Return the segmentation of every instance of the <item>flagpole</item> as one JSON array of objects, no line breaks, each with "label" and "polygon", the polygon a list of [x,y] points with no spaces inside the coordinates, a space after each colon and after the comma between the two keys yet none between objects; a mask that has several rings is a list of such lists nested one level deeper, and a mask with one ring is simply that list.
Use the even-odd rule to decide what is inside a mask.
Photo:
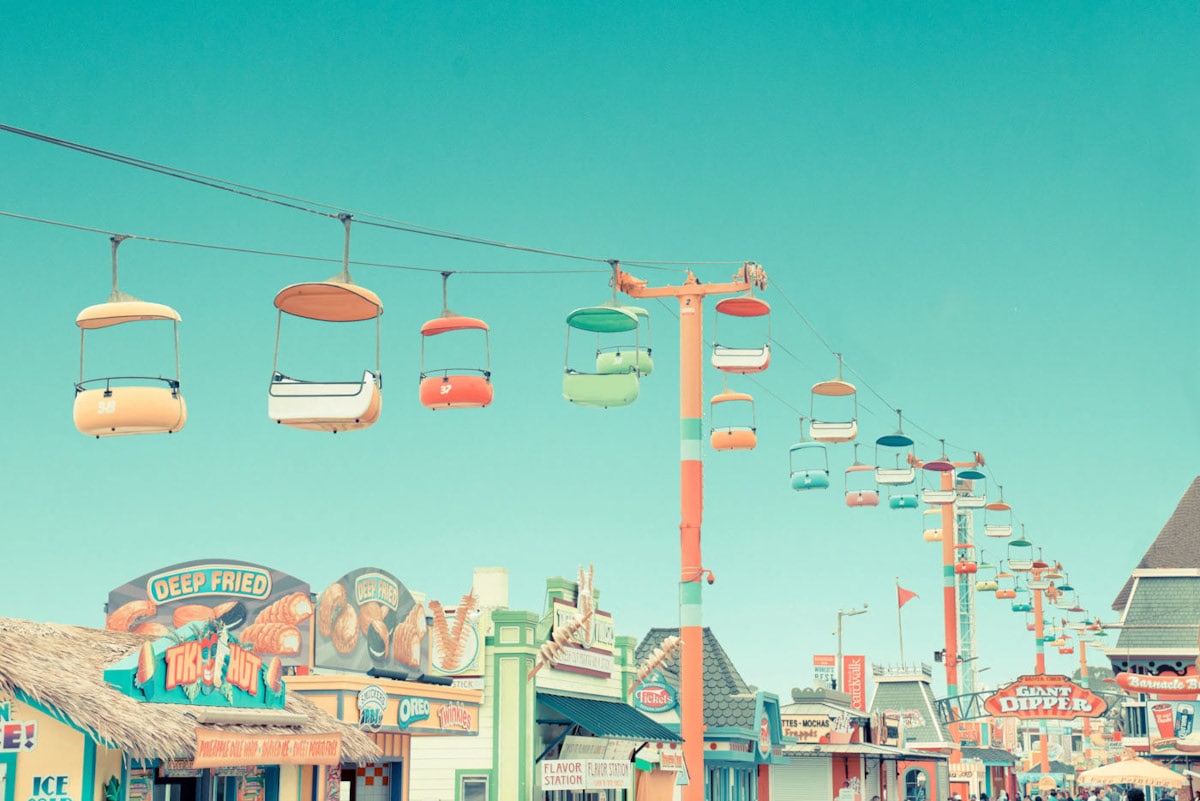
[{"label": "flagpole", "polygon": [[899,659],[901,667],[905,664],[904,660],[902,626],[902,617],[901,613],[902,605],[899,600],[899,596],[900,586],[898,582],[898,577],[896,577],[897,595],[898,604],[897,608],[898,626],[899,652]]}]

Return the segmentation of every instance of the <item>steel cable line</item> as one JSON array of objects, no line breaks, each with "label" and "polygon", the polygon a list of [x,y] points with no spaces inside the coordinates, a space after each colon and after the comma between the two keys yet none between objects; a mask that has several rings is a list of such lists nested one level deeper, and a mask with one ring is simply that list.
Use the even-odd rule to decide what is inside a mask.
[{"label": "steel cable line", "polygon": [[[128,234],[87,226],[14,213],[0,210],[0,216],[75,230],[112,236],[121,236],[127,239],[163,244],[255,255],[328,263],[341,264],[342,259],[259,249],[170,239],[137,234]],[[556,274],[607,274],[609,269],[541,270],[499,270],[469,269],[447,270],[442,268],[351,260],[350,265],[382,268],[418,272],[481,275],[533,275]]]},{"label": "steel cable line", "polygon": [[[307,199],[175,167],[0,123],[0,131],[14,134],[38,141],[158,174],[183,180],[249,198],[271,203],[295,210],[335,219],[344,214],[351,214],[357,223],[390,230],[553,257],[601,263],[612,263],[611,258],[575,254],[562,251],[517,244],[423,225],[319,201]],[[631,262],[650,269],[669,270],[665,265],[702,264],[739,264],[743,262],[688,262],[643,260]]]}]

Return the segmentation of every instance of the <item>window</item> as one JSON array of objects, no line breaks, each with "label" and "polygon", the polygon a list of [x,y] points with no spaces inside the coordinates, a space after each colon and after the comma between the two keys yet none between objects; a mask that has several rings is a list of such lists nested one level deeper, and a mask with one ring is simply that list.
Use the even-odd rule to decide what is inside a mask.
[{"label": "window", "polygon": [[904,775],[904,795],[905,801],[925,801],[928,797],[928,778],[926,772],[920,769],[913,768],[907,771]]},{"label": "window", "polygon": [[463,776],[460,780],[460,786],[459,801],[487,801],[488,797],[488,776]]}]

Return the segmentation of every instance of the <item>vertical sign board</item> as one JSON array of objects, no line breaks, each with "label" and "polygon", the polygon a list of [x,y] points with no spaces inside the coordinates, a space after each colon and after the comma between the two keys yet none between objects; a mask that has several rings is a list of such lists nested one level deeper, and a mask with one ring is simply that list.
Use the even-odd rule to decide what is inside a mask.
[{"label": "vertical sign board", "polygon": [[420,673],[428,664],[428,643],[425,610],[395,576],[381,568],[367,567],[350,571],[324,589],[318,597],[316,607],[316,629],[314,635],[314,663],[317,667],[364,673],[374,667],[400,672]]},{"label": "vertical sign board", "polygon": [[866,659],[865,655],[845,655],[843,659],[843,672],[841,688],[851,696],[851,707],[862,711],[866,711],[867,692]]},{"label": "vertical sign board", "polygon": [[813,664],[814,686],[827,688],[832,688],[836,671],[836,660],[834,655],[822,655],[813,655]]},{"label": "vertical sign board", "polygon": [[483,644],[478,625],[479,614],[475,605],[477,600],[471,592],[461,598],[458,607],[447,610],[438,602],[430,602],[432,625],[429,633],[430,666],[432,675],[465,679],[483,676]]},{"label": "vertical sign board", "polygon": [[229,559],[184,562],[138,577],[112,590],[108,597],[106,628],[162,638],[177,630],[185,630],[214,621],[257,654],[266,657],[278,656],[284,666],[308,665],[310,621],[313,611],[309,585],[293,576],[260,565]]}]

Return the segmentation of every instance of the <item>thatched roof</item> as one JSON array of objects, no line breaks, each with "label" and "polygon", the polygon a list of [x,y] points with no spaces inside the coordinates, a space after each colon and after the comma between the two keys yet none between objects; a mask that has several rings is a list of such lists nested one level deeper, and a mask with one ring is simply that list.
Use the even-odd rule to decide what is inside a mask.
[{"label": "thatched roof", "polygon": [[[198,709],[187,705],[142,702],[125,695],[103,681],[103,670],[136,651],[148,638],[139,635],[58,624],[46,624],[0,617],[0,691],[14,696],[17,689],[36,702],[54,710],[99,741],[118,748],[135,759],[191,759],[194,755]],[[363,763],[381,754],[372,741],[359,730],[337,720],[296,693],[286,693],[286,712],[303,714],[307,721],[298,726],[227,724],[206,724],[203,728],[232,733],[259,734],[312,734],[341,732],[343,762]]]}]

